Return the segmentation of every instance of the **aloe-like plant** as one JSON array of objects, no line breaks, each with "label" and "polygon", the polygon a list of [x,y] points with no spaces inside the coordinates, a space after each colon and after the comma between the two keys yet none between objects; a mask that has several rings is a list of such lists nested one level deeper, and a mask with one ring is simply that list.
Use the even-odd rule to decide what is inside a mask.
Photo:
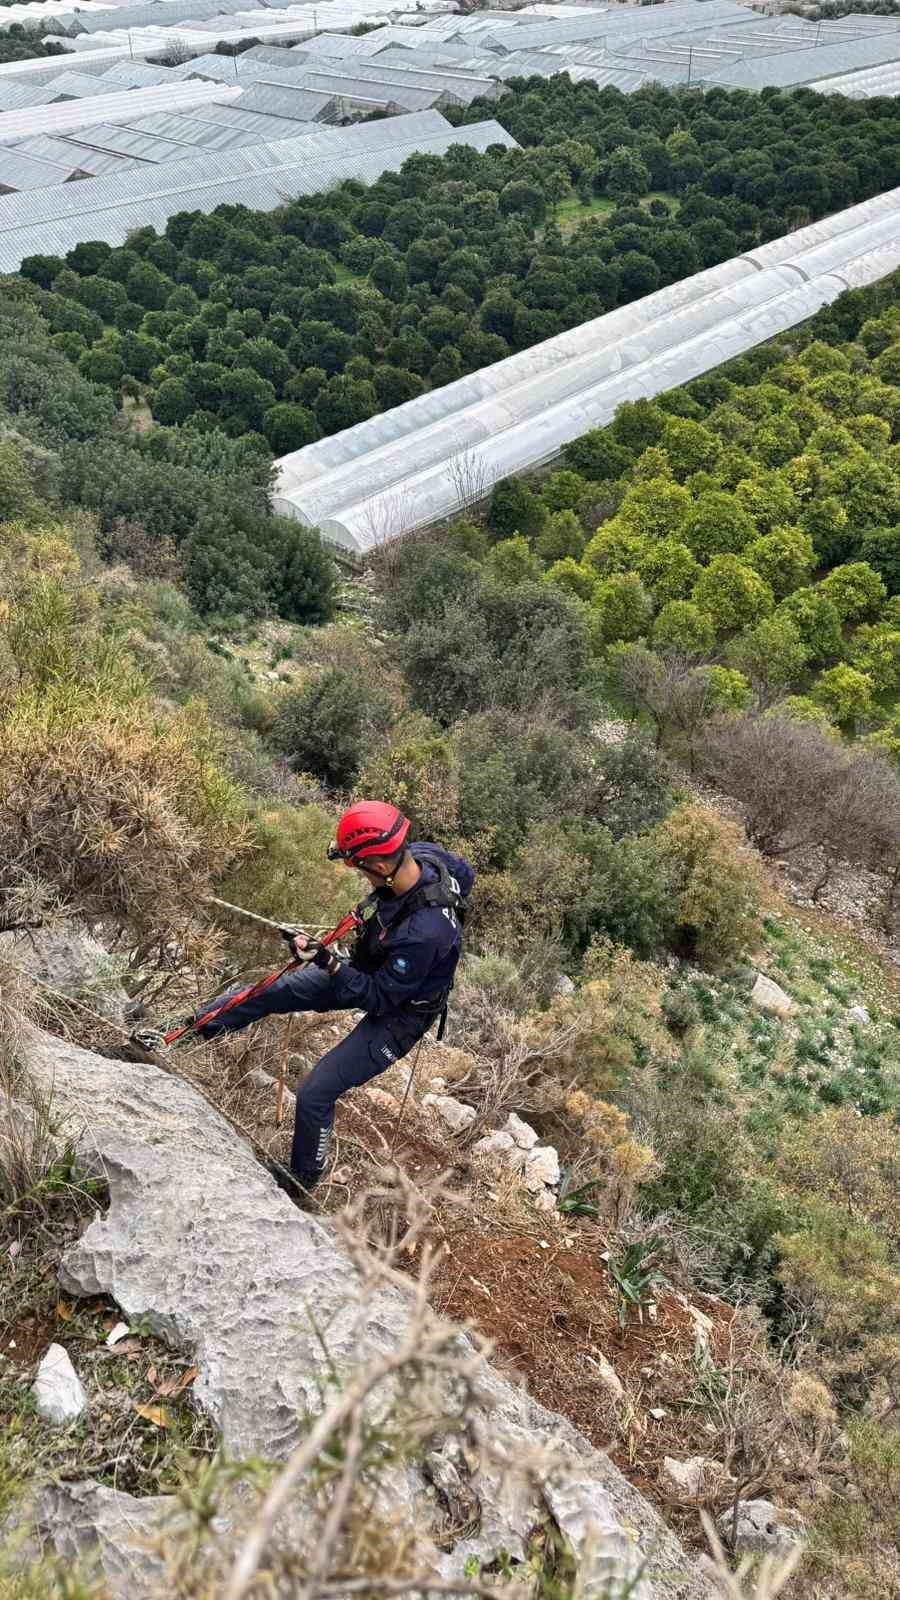
[{"label": "aloe-like plant", "polygon": [[660,1245],[656,1238],[631,1243],[619,1259],[609,1259],[609,1271],[617,1290],[618,1302],[618,1318],[620,1330],[624,1332],[630,1310],[636,1310],[639,1322],[643,1323],[644,1310],[652,1301],[654,1290],[664,1285],[667,1281],[656,1265]]}]

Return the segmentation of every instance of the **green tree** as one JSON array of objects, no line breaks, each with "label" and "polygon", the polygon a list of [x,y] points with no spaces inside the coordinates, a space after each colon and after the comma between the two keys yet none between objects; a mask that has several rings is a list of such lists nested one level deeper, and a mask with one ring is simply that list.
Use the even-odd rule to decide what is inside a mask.
[{"label": "green tree", "polygon": [[840,617],[835,606],[819,586],[797,589],[778,604],[777,616],[793,624],[808,651],[810,663],[818,664],[841,655],[843,646]]},{"label": "green tree", "polygon": [[154,418],[164,426],[176,426],[184,422],[195,408],[195,403],[188,386],[182,379],[172,377],[164,379],[156,389],[152,391],[150,399]]},{"label": "green tree", "polygon": [[897,627],[884,624],[874,626],[863,624],[855,629],[850,642],[849,653],[853,664],[870,678],[876,691],[895,689],[900,685],[900,631]]},{"label": "green tree", "polygon": [[890,596],[900,593],[900,526],[869,529],[863,536],[859,548],[860,557],[880,575]]},{"label": "green tree", "polygon": [[371,740],[386,733],[390,718],[390,704],[361,683],[357,675],[333,668],[298,689],[292,689],[282,697],[272,730],[272,740],[288,759],[295,771],[310,773],[336,789],[353,785]]},{"label": "green tree", "polygon": [[822,593],[830,600],[842,621],[857,621],[877,614],[887,596],[887,591],[881,575],[865,562],[859,561],[834,568],[826,577],[819,586]]},{"label": "green tree", "polygon": [[713,665],[707,669],[707,688],[708,706],[710,711],[740,711],[746,709],[751,699],[751,687],[746,677],[738,670],[720,665]]},{"label": "green tree", "polygon": [[699,608],[711,617],[719,633],[728,633],[755,623],[773,610],[774,598],[770,586],[761,576],[734,554],[715,556],[701,575],[693,590],[692,597]]},{"label": "green tree", "polygon": [[702,561],[719,555],[740,554],[754,537],[756,530],[749,514],[741,508],[735,497],[719,490],[702,494],[687,515],[679,530],[679,539]]},{"label": "green tree", "polygon": [[657,443],[665,450],[675,477],[683,480],[699,470],[712,467],[720,448],[719,440],[714,433],[700,423],[683,417],[674,416],[668,418]]},{"label": "green tree", "polygon": [[326,434],[352,427],[377,413],[379,408],[377,395],[372,383],[343,376],[337,376],[328,380],[317,396],[314,405],[315,416],[318,424]]},{"label": "green tree", "polygon": [[488,507],[487,518],[489,526],[497,538],[504,539],[519,534],[531,539],[541,530],[546,516],[542,503],[524,481],[518,478],[508,478],[498,482],[493,489]]},{"label": "green tree", "polygon": [[619,146],[612,151],[605,164],[604,186],[609,194],[617,199],[625,199],[645,194],[650,187],[650,172],[635,150],[627,146]]},{"label": "green tree", "polygon": [[300,448],[320,438],[320,431],[313,413],[307,408],[294,403],[282,402],[269,408],[263,415],[263,432],[274,453],[279,456]]},{"label": "green tree", "polygon": [[114,387],[120,385],[124,372],[124,367],[121,358],[115,349],[100,342],[84,352],[79,359],[78,366],[82,375],[92,382],[104,384]]},{"label": "green tree", "polygon": [[560,470],[550,475],[541,485],[540,496],[547,509],[552,512],[573,511],[577,509],[589,487],[585,479],[578,473],[572,470]]},{"label": "green tree", "polygon": [[302,526],[294,519],[272,518],[272,551],[271,601],[281,615],[304,625],[322,624],[330,620],[333,615],[337,593],[337,572],[334,561],[325,549],[317,532]]},{"label": "green tree", "polygon": [[567,466],[584,478],[594,481],[600,481],[619,478],[631,464],[632,452],[613,438],[611,430],[595,429],[566,445],[563,451],[563,458]]},{"label": "green tree", "polygon": [[871,715],[873,710],[873,683],[871,677],[852,666],[842,663],[820,674],[813,691],[814,699],[825,711],[829,718],[840,726],[855,725],[859,720]]},{"label": "green tree", "polygon": [[522,215],[534,228],[542,221],[546,213],[547,203],[539,188],[523,179],[514,179],[505,184],[499,194],[499,206],[502,213],[507,216]]},{"label": "green tree", "polygon": [[485,565],[486,574],[496,582],[507,585],[539,581],[543,575],[542,563],[532,552],[527,539],[518,533],[514,537],[498,542],[489,553]]},{"label": "green tree", "polygon": [[811,538],[801,527],[778,527],[771,532],[752,541],[744,550],[743,559],[769,582],[775,596],[779,599],[807,582],[815,564],[815,554]]},{"label": "green tree", "polygon": [[650,541],[644,534],[633,531],[617,516],[600,526],[584,550],[583,561],[602,576],[638,569],[650,546]]},{"label": "green tree", "polygon": [[595,571],[569,556],[555,561],[548,569],[545,575],[547,581],[552,583],[565,592],[583,601],[590,601],[594,596],[599,580]]},{"label": "green tree", "polygon": [[702,655],[712,650],[715,642],[715,628],[712,618],[702,612],[694,602],[683,600],[676,600],[666,603],[653,624],[652,641],[655,650],[675,649],[689,655]]},{"label": "green tree", "polygon": [[658,539],[679,535],[692,506],[691,496],[685,488],[664,477],[652,477],[637,484],[626,492],[618,512],[619,521],[631,532]]},{"label": "green tree", "polygon": [[796,627],[785,616],[773,615],[762,620],[730,641],[726,651],[728,663],[741,671],[753,686],[759,698],[765,703],[775,700],[800,682],[809,658],[809,652]]},{"label": "green tree", "polygon": [[23,455],[12,440],[0,438],[0,523],[13,520],[29,521],[36,514],[38,507],[29,473]]},{"label": "green tree", "polygon": [[692,592],[701,572],[700,565],[686,544],[675,538],[665,538],[648,545],[643,555],[637,564],[641,577],[651,590],[656,604],[663,606],[674,600],[684,600]]},{"label": "green tree", "polygon": [[636,639],[648,630],[652,617],[651,601],[636,571],[612,574],[598,582],[591,604],[598,621],[599,637],[603,644]]},{"label": "green tree", "polygon": [[734,491],[737,501],[752,519],[757,532],[766,533],[779,526],[792,525],[799,515],[800,503],[797,494],[791,485],[777,472],[756,472],[753,477],[742,477],[737,483]]},{"label": "green tree", "polygon": [[563,510],[550,515],[535,542],[536,551],[543,561],[556,562],[570,558],[579,561],[585,549],[586,537],[578,519],[571,510]]}]

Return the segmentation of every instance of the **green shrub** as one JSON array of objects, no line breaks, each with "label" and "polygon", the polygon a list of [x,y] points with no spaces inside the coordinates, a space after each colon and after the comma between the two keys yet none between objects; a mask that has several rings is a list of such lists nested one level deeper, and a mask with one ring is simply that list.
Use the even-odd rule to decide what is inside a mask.
[{"label": "green shrub", "polygon": [[362,763],[369,740],[384,735],[390,720],[391,709],[386,697],[359,681],[357,676],[333,667],[299,688],[289,690],[281,699],[272,730],[272,742],[287,758],[295,771],[310,773],[336,789],[352,785]]}]

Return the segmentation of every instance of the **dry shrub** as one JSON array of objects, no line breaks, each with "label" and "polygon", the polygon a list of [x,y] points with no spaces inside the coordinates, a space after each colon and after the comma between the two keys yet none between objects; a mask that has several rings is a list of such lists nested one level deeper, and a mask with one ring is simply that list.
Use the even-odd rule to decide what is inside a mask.
[{"label": "dry shrub", "polygon": [[791,1188],[805,1195],[824,1196],[846,1210],[848,1217],[875,1224],[897,1248],[900,1244],[900,1210],[897,1203],[900,1192],[900,1149],[895,1118],[887,1115],[860,1118],[855,1111],[832,1107],[807,1122],[788,1128],[779,1143],[776,1160],[779,1172]]},{"label": "dry shrub", "polygon": [[407,694],[402,675],[389,660],[384,645],[368,631],[345,623],[336,622],[322,627],[308,630],[295,646],[294,657],[300,665],[309,669],[311,675],[321,672],[338,671],[347,673],[388,701],[394,718],[407,710]]},{"label": "dry shrub", "polygon": [[631,952],[604,939],[596,939],[583,960],[584,984],[572,996],[557,996],[546,1011],[531,1018],[529,1024],[534,1040],[542,1046],[547,1069],[558,1082],[569,1078],[593,1092],[610,1093],[638,1062],[672,1060],[677,1050],[664,1022],[662,1007],[664,985],[658,969],[634,957]]},{"label": "dry shrub", "polygon": [[214,877],[245,848],[246,836],[239,797],[184,716],[162,722],[139,704],[123,711],[80,706],[64,685],[62,697],[21,695],[0,733],[0,917],[5,928],[37,923],[61,908],[86,920],[111,919],[144,939],[158,937],[188,916]]},{"label": "dry shrub", "polygon": [[653,1177],[659,1167],[651,1147],[634,1139],[627,1114],[606,1102],[594,1098],[575,1088],[563,1095],[561,1108],[566,1116],[576,1127],[586,1146],[582,1170],[591,1174],[589,1181],[594,1182],[593,1175],[599,1170],[600,1176],[592,1190],[592,1200],[604,1214],[618,1222],[630,1204],[639,1185]]}]

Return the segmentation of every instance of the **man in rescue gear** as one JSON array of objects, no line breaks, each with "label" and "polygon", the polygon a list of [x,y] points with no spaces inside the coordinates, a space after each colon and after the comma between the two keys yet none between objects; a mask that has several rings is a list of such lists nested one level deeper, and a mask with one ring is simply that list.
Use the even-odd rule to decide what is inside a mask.
[{"label": "man in rescue gear", "polygon": [[204,1028],[203,1012],[216,1010],[217,1000],[198,1010],[195,1033],[206,1040],[242,1028],[269,1014],[357,1009],[366,1013],[351,1032],[320,1059],[298,1091],[290,1170],[273,1163],[269,1168],[276,1180],[293,1197],[314,1187],[326,1167],[337,1099],[349,1089],[364,1084],[410,1052],[438,1017],[442,1021],[462,948],[461,918],[476,878],[472,866],[432,843],[408,843],[410,823],[393,805],[363,800],[342,815],[328,856],[360,871],[372,891],[357,909],[362,924],[349,960],[303,935],[285,935],[302,967],[288,972],[263,994],[238,1004]]}]

